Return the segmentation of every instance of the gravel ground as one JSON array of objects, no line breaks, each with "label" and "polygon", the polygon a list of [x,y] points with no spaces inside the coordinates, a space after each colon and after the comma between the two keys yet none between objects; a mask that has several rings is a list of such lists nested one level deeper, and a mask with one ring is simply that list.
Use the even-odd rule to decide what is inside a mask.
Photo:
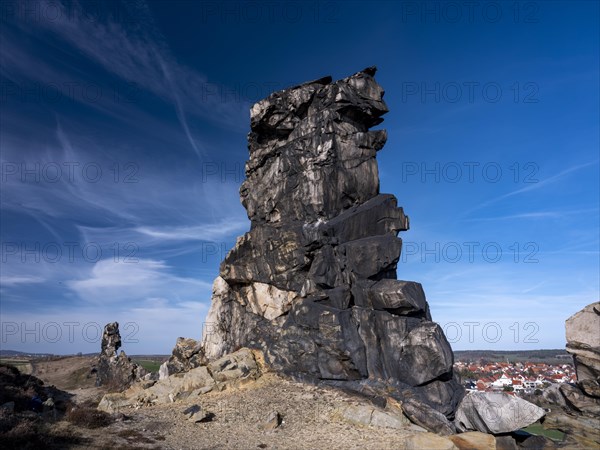
[{"label": "gravel ground", "polygon": [[[138,409],[124,409],[122,419],[104,428],[92,430],[73,427],[61,422],[58,427],[71,427],[71,431],[83,438],[82,444],[72,448],[155,448],[178,449],[320,449],[324,448],[365,449],[409,448],[406,439],[418,432],[410,430],[399,430],[369,427],[351,424],[341,418],[338,409],[353,404],[360,404],[359,400],[332,388],[308,385],[284,379],[274,374],[266,374],[258,380],[237,388],[208,394],[169,405],[143,407]],[[182,411],[194,403],[200,405],[205,412],[214,414],[213,420],[205,423],[194,423],[187,420]],[[281,414],[282,422],[278,428],[268,431],[261,429],[272,410]]]}]

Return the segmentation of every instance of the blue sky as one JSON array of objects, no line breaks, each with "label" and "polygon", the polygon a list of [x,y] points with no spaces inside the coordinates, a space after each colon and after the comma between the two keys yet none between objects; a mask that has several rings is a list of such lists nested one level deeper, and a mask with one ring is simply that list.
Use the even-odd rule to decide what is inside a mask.
[{"label": "blue sky", "polygon": [[210,300],[210,288],[223,255],[250,226],[237,194],[247,156],[250,105],[273,91],[329,74],[337,80],[374,64],[390,110],[381,126],[390,136],[378,157],[382,192],[395,194],[411,220],[411,230],[402,234],[405,249],[398,266],[398,278],[422,282],[435,320],[443,326],[454,349],[531,349],[564,347],[564,319],[599,297],[599,3],[591,1],[495,2],[243,2],[141,1],[130,4],[118,2],[2,2],[0,51],[1,237],[0,287],[3,349],[60,353],[97,351],[101,325],[119,320],[127,353],[169,353],[178,335],[199,338]]}]

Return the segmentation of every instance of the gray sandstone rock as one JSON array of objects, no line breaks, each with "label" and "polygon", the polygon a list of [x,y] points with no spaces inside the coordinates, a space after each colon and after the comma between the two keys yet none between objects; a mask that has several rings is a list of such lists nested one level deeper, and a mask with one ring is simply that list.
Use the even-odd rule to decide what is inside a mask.
[{"label": "gray sandstone rock", "polygon": [[581,448],[596,448],[600,446],[600,302],[596,302],[587,306],[566,320],[567,351],[572,353],[578,382],[574,384],[564,384],[553,388],[544,393],[544,398],[553,405],[544,423],[545,427],[561,430],[567,434],[567,442],[569,446]]},{"label": "gray sandstone rock", "polygon": [[334,83],[329,76],[272,94],[251,108],[251,131],[248,137],[249,159],[246,165],[246,179],[240,188],[240,196],[251,223],[250,231],[241,236],[221,264],[219,277],[214,281],[212,302],[203,334],[204,355],[210,362],[242,347],[261,349],[270,368],[302,378],[345,382],[364,381],[396,384],[415,393],[414,403],[420,403],[422,410],[438,414],[447,431],[451,432],[455,409],[465,391],[452,377],[453,354],[441,328],[432,321],[422,286],[415,282],[395,280],[402,242],[397,233],[408,229],[409,221],[393,195],[380,194],[376,155],[388,139],[385,130],[371,130],[388,110],[383,99],[383,90],[374,79],[376,68],[369,68]]},{"label": "gray sandstone rock", "polygon": [[520,429],[534,423],[545,415],[545,411],[541,408],[516,396],[512,396],[502,392],[469,392],[463,398],[456,412],[455,425],[459,431],[477,431],[495,434],[505,433]]},{"label": "gray sandstone rock", "polygon": [[121,339],[119,331],[119,326],[117,322],[106,324],[103,334],[101,344],[101,351],[96,364],[96,382],[97,386],[106,386],[110,389],[119,391],[127,388],[133,383],[146,375],[146,371],[140,366],[132,362],[130,358],[122,350],[117,356],[117,351],[121,345]]},{"label": "gray sandstone rock", "polygon": [[159,367],[159,379],[163,379],[173,374],[184,372],[204,364],[207,362],[201,342],[195,340],[190,338],[179,337],[173,350],[170,358]]},{"label": "gray sandstone rock", "polygon": [[[234,386],[249,380],[257,379],[260,374],[259,368],[253,353],[250,349],[243,348],[236,352],[226,355],[206,366],[202,365],[183,372],[170,375],[165,378],[155,381],[151,386],[146,386],[141,383],[134,384],[124,392],[105,394],[97,408],[110,413],[118,412],[121,408],[147,404],[168,404],[188,398],[193,398],[211,391],[216,388],[223,388],[227,386]],[[211,413],[206,412],[207,419],[212,419]],[[193,421],[197,422],[202,420],[198,417]]]},{"label": "gray sandstone rock", "polygon": [[239,193],[251,223],[251,230],[240,238],[221,264],[219,277],[214,281],[212,302],[203,336],[204,353],[210,361],[243,347],[261,349],[270,368],[304,379],[323,380],[351,389],[370,388],[380,392],[393,387],[405,413],[414,423],[441,434],[455,433],[454,420],[459,402],[463,407],[464,427],[518,429],[524,421],[506,419],[496,426],[478,420],[478,402],[462,400],[465,391],[453,377],[453,354],[441,328],[432,319],[422,286],[416,282],[396,280],[397,265],[403,245],[397,233],[408,229],[409,221],[393,195],[380,194],[376,155],[388,139],[385,130],[371,130],[388,110],[383,99],[383,90],[374,79],[376,69],[372,67],[333,83],[330,76],[274,93],[251,108],[251,131],[248,137],[249,159],[246,165],[246,178]]},{"label": "gray sandstone rock", "polygon": [[182,413],[186,416],[188,421],[196,423],[204,422],[212,420],[211,414],[204,411],[201,405],[195,404],[182,411]]},{"label": "gray sandstone rock", "polygon": [[282,419],[280,415],[277,411],[271,411],[267,416],[263,423],[260,424],[259,428],[264,431],[270,431],[274,430],[280,426],[282,422]]},{"label": "gray sandstone rock", "polygon": [[[569,318],[566,322],[567,351],[573,355],[578,381],[589,380],[597,386],[600,381],[600,301],[589,305]],[[591,390],[594,391],[598,388],[590,386]]]}]

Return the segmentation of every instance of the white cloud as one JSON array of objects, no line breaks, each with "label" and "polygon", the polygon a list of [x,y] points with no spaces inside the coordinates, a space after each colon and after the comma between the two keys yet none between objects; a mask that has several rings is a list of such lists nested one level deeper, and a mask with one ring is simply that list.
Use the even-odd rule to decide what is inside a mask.
[{"label": "white cloud", "polygon": [[194,226],[172,227],[138,227],[133,231],[149,237],[163,240],[184,241],[193,241],[197,240],[204,241],[212,241],[224,239],[238,233],[245,231],[248,227],[247,221],[224,220],[216,224],[209,224]]},{"label": "white cloud", "polygon": [[26,284],[35,284],[40,283],[45,281],[43,277],[29,276],[8,276],[0,275],[0,284],[2,287],[19,285]]},{"label": "white cloud", "polygon": [[131,305],[140,304],[148,299],[163,298],[174,302],[195,300],[200,301],[210,293],[211,284],[197,279],[176,276],[171,272],[171,268],[162,261],[146,259],[139,259],[135,262],[125,262],[106,259],[96,263],[85,278],[67,281],[67,286],[77,294],[79,298],[86,302],[97,304],[115,304],[126,302]]}]

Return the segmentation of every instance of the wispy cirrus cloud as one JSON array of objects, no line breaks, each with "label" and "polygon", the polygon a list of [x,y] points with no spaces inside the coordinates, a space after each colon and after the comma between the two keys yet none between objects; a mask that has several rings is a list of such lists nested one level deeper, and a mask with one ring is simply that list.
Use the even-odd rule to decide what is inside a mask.
[{"label": "wispy cirrus cloud", "polygon": [[463,219],[465,221],[490,221],[522,219],[559,219],[568,216],[578,215],[596,212],[598,212],[599,208],[583,208],[585,209],[569,210],[556,210],[542,211],[526,212],[501,216]]},{"label": "wispy cirrus cloud", "polygon": [[192,134],[187,117],[188,114],[196,115],[228,128],[235,127],[245,128],[245,124],[249,103],[232,100],[214,93],[220,91],[219,86],[214,83],[210,83],[206,76],[177,62],[171,53],[164,37],[155,22],[150,9],[144,1],[133,3],[122,3],[138,26],[125,28],[122,24],[109,18],[90,21],[85,10],[85,4],[72,3],[68,8],[60,2],[57,6],[63,10],[56,20],[38,21],[39,26],[66,41],[92,61],[100,65],[107,71],[173,103],[182,127],[193,149],[201,158],[207,155]]},{"label": "wispy cirrus cloud", "polygon": [[244,230],[247,226],[246,222],[226,220],[217,224],[209,224],[196,226],[152,228],[148,227],[137,227],[134,231],[143,235],[159,239],[180,241],[181,240],[206,240],[210,241],[223,239]]},{"label": "wispy cirrus cloud", "polygon": [[0,284],[4,287],[8,286],[12,286],[26,284],[34,284],[43,282],[45,278],[34,276],[10,276],[0,275]]},{"label": "wispy cirrus cloud", "polygon": [[533,183],[526,186],[493,198],[477,205],[476,206],[465,211],[463,215],[467,215],[475,211],[486,207],[501,201],[515,196],[547,187],[547,186],[561,181],[576,172],[589,167],[597,165],[600,160],[596,160],[574,165],[536,183]]},{"label": "wispy cirrus cloud", "polygon": [[196,279],[178,276],[172,273],[172,268],[162,261],[147,259],[139,259],[134,263],[130,263],[105,259],[94,264],[87,275],[83,278],[66,281],[67,286],[77,294],[79,298],[85,302],[100,304],[107,304],[125,302],[136,304],[156,298],[163,298],[170,302],[206,300],[210,293],[211,283],[204,282]]}]

